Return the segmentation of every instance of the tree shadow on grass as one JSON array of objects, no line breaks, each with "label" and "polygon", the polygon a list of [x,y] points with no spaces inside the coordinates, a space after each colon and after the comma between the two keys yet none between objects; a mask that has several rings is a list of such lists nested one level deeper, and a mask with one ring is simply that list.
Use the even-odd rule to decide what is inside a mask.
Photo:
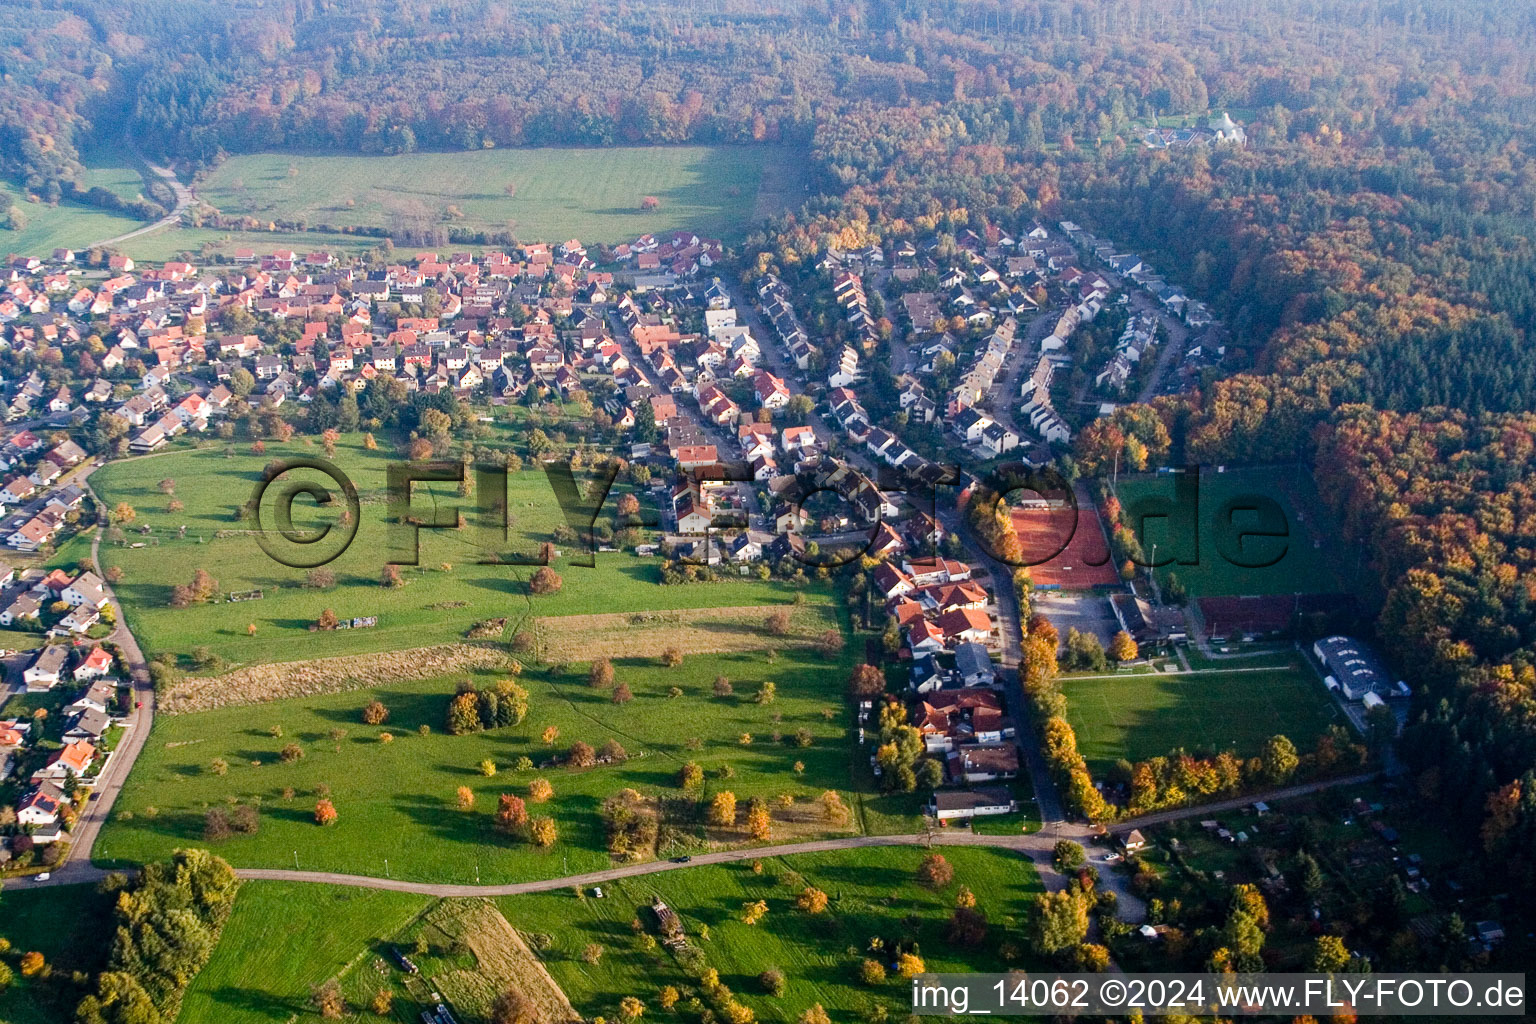
[{"label": "tree shadow on grass", "polygon": [[183,840],[202,842],[204,820],[201,812],[166,812],[162,811],[152,818],[140,812],[131,821],[123,821],[120,817],[116,819],[120,827],[130,827],[157,836]]},{"label": "tree shadow on grass", "polygon": [[497,853],[504,853],[509,848],[521,845],[521,840],[496,833],[491,826],[491,816],[481,813],[464,814],[454,806],[451,793],[439,798],[418,794],[396,798],[391,805],[406,816],[421,829],[435,838],[483,846],[495,846]]},{"label": "tree shadow on grass", "polygon": [[297,798],[293,802],[276,805],[269,801],[262,804],[261,811],[262,815],[278,821],[298,823],[314,823],[314,811],[313,806],[300,806]]},{"label": "tree shadow on grass", "polygon": [[632,787],[649,786],[660,788],[675,787],[677,779],[677,767],[676,763],[653,764],[648,760],[644,767],[638,767],[634,760],[625,763],[621,770],[625,784]]},{"label": "tree shadow on grass", "polygon": [[310,712],[317,717],[342,725],[361,726],[361,708],[371,700],[378,699],[389,711],[389,717],[379,728],[396,734],[417,731],[423,723],[435,729],[440,728],[444,720],[447,706],[453,695],[446,687],[442,692],[411,692],[396,690],[363,688],[352,692],[357,696],[357,707],[316,707]]},{"label": "tree shadow on grass", "polygon": [[444,762],[440,762],[432,766],[434,770],[440,773],[463,777],[480,777],[482,773],[477,767],[473,766],[452,764]]},{"label": "tree shadow on grass", "polygon": [[208,993],[208,997],[217,1004],[227,1008],[230,1012],[241,1011],[240,1015],[256,1019],[287,1020],[307,1013],[314,1008],[307,1000],[295,998],[285,998],[272,993],[254,989],[225,986]]},{"label": "tree shadow on grass", "polygon": [[[500,594],[517,594],[525,596],[529,594],[526,586],[522,580],[513,577],[501,578],[486,578],[482,577],[462,581],[458,584],[487,590]],[[527,571],[531,572],[534,567],[527,567]]]}]

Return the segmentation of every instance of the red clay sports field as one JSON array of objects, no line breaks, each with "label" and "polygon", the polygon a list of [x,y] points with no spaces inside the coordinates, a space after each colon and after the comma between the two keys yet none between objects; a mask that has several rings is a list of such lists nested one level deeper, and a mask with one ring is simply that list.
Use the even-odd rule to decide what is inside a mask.
[{"label": "red clay sports field", "polygon": [[1065,502],[1041,503],[1014,509],[1012,515],[1013,528],[1021,543],[1025,563],[1032,563],[1030,570],[1035,585],[1058,586],[1064,589],[1087,589],[1100,585],[1112,585],[1120,582],[1119,574],[1111,559],[1099,518],[1092,505],[1085,502],[1075,510]]}]

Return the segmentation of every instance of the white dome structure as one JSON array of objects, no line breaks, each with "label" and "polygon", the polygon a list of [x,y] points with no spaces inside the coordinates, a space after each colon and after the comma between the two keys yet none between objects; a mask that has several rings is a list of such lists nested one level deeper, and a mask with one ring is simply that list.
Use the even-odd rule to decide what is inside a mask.
[{"label": "white dome structure", "polygon": [[1223,111],[1220,115],[1212,116],[1208,122],[1209,129],[1215,134],[1218,141],[1242,145],[1246,143],[1246,134],[1241,126],[1232,120],[1227,112]]}]

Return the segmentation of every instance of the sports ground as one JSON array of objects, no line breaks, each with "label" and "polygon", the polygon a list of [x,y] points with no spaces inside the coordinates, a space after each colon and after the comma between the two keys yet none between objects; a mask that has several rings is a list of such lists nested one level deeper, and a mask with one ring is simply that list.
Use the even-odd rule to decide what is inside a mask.
[{"label": "sports ground", "polygon": [[1083,589],[1118,583],[1119,577],[1109,552],[1097,511],[1089,504],[1081,502],[1076,509],[1064,504],[1013,509],[1013,527],[1019,539],[1035,585],[1058,587],[1065,589]]},{"label": "sports ground", "polygon": [[1208,669],[1183,673],[1149,673],[1070,678],[1062,681],[1070,720],[1091,770],[1098,776],[1121,758],[1133,761],[1166,754],[1179,746],[1193,753],[1232,750],[1242,757],[1258,756],[1266,739],[1278,733],[1288,736],[1299,749],[1308,750],[1330,724],[1343,722],[1342,715],[1324,695],[1319,680],[1298,660],[1286,667]]},{"label": "sports ground", "polygon": [[[1290,466],[1235,469],[1201,467],[1197,503],[1191,509],[1178,509],[1174,515],[1192,515],[1199,534],[1196,550],[1156,570],[1163,586],[1175,575],[1192,597],[1252,595],[1352,593],[1361,555],[1345,547],[1310,475],[1303,468]],[[1132,521],[1140,504],[1154,498],[1176,498],[1175,481],[1171,474],[1120,476],[1115,491]],[[1188,530],[1189,523],[1149,515],[1141,542],[1149,553],[1155,543],[1164,562],[1169,551],[1180,548],[1179,530]],[[1257,535],[1269,528],[1245,508],[1255,498],[1273,500],[1284,516],[1284,538]],[[1236,541],[1244,566],[1230,558],[1234,533],[1248,533]]]}]

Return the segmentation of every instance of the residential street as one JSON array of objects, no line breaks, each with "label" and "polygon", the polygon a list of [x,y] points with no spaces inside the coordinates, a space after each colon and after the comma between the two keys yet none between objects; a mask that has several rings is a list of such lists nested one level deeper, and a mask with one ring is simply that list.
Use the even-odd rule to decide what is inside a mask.
[{"label": "residential street", "polygon": [[1065,826],[1065,812],[1048,767],[1039,748],[1019,672],[1022,655],[1023,626],[1020,607],[1012,583],[1012,568],[991,557],[965,527],[959,509],[947,508],[938,512],[945,529],[964,536],[976,561],[985,566],[991,577],[1001,645],[1001,670],[999,675],[1003,683],[1008,706],[1012,711],[1024,767],[1029,774],[1038,813],[1047,830]]},{"label": "residential street", "polygon": [[[52,881],[61,884],[72,881],[89,881],[99,876],[99,870],[91,866],[93,848],[99,833],[136,759],[147,741],[153,722],[155,698],[145,657],[127,624],[124,612],[110,585],[103,583],[117,624],[106,640],[117,646],[127,664],[123,667],[127,670],[133,686],[132,707],[127,717],[128,726],[93,788],[91,797],[72,831],[71,847],[65,863],[52,870]],[[87,480],[96,465],[89,462],[88,467],[75,481],[88,491],[104,518],[105,511]],[[97,575],[104,577],[99,559],[99,546],[105,527],[98,527],[92,544],[91,559]]]},{"label": "residential street", "polygon": [[1022,323],[998,380],[989,396],[989,411],[995,419],[1019,437],[1021,445],[1029,446],[1039,442],[1040,438],[1029,424],[1018,419],[1017,412],[1021,403],[1020,385],[1023,379],[1034,371],[1040,355],[1039,346],[1041,339],[1051,332],[1062,312],[1052,307],[1048,307]]}]

